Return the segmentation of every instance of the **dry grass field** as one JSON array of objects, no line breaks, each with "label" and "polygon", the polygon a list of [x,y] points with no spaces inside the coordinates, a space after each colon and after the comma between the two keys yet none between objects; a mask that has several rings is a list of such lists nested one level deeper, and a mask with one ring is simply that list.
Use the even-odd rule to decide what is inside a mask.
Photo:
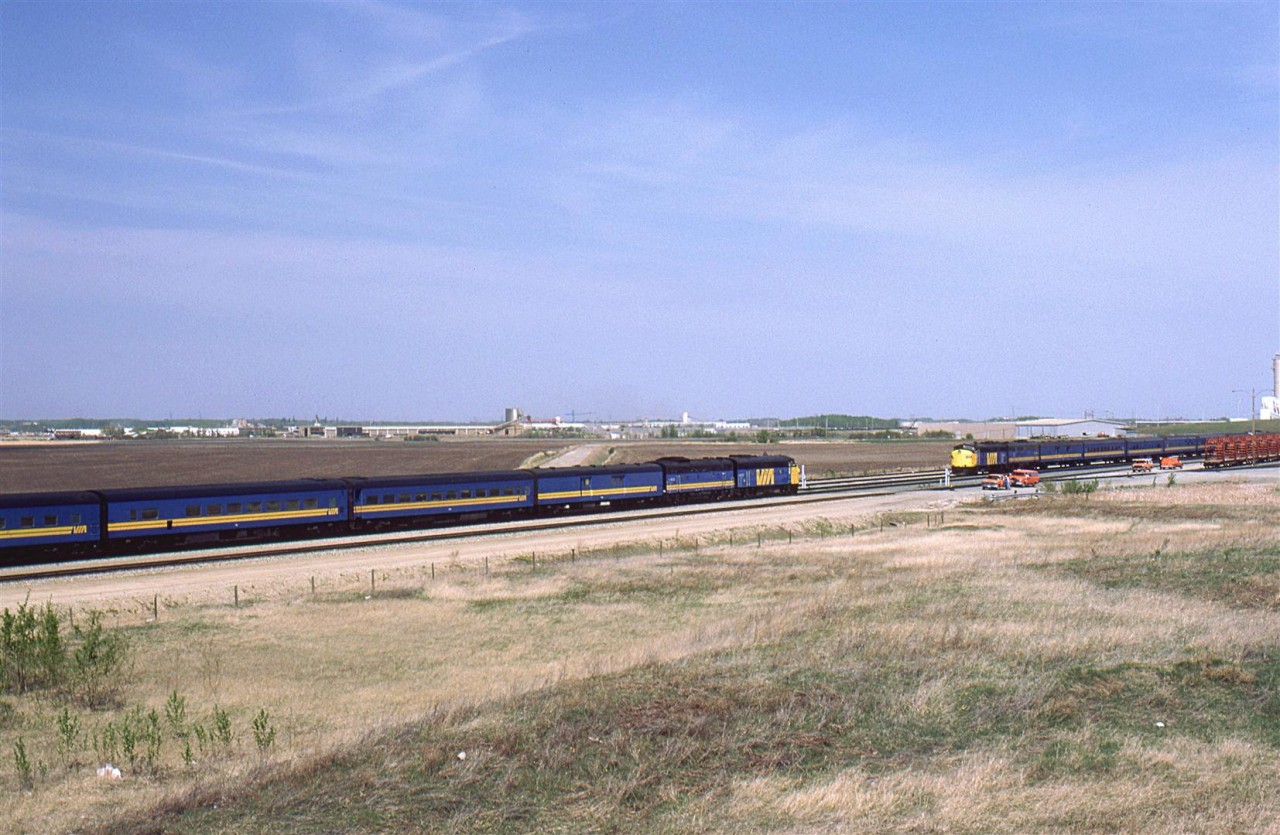
[{"label": "dry grass field", "polygon": [[[34,445],[0,444],[0,492],[73,490],[322,477],[371,476],[506,469],[538,465],[552,455],[578,445],[574,441],[495,438],[446,440],[440,442],[281,440],[101,442],[68,442]],[[636,463],[667,455],[702,457],[769,451],[789,454],[806,466],[811,477],[902,469],[941,468],[947,461],[952,442],[924,441],[868,442],[793,442],[769,445],[672,441],[664,443],[600,442],[600,463]]]},{"label": "dry grass field", "polygon": [[[327,577],[313,596],[303,583],[260,592],[239,608],[198,598],[168,600],[153,623],[136,600],[121,600],[106,617],[130,638],[131,665],[114,708],[70,710],[80,729],[71,744],[60,741],[59,699],[4,695],[0,721],[0,823],[11,831],[172,832],[522,831],[759,832],[1275,832],[1280,819],[1280,494],[1273,484],[1221,484],[1138,488],[900,515],[884,528],[863,517],[814,517],[790,529],[724,531],[698,545],[631,540],[611,549],[496,561],[488,574],[474,561],[380,576],[372,593],[366,577]],[[97,778],[104,727],[136,707],[157,710],[163,731],[153,760],[121,764],[121,780]],[[199,741],[187,763],[182,742],[212,735],[215,705],[229,715],[229,741]],[[33,765],[32,789],[24,789],[12,763],[19,737]],[[163,707],[173,692],[185,699],[185,724],[170,726]]]}]

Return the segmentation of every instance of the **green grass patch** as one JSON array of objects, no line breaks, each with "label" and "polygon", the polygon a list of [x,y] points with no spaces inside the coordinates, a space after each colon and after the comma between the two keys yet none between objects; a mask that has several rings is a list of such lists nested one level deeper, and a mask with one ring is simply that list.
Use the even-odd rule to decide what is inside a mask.
[{"label": "green grass patch", "polygon": [[[262,832],[285,833],[348,831],[685,831],[696,827],[726,831],[742,824],[729,800],[736,785],[761,777],[786,777],[799,785],[818,784],[856,765],[869,775],[905,774],[984,746],[1016,750],[1030,782],[1134,774],[1142,765],[1124,757],[1125,740],[1188,736],[1209,741],[1234,734],[1280,750],[1280,657],[1259,652],[1237,659],[1203,656],[1166,663],[1095,664],[1041,659],[1033,653],[992,656],[983,646],[879,649],[873,634],[851,642],[848,628],[875,628],[864,610],[848,607],[780,641],[560,684],[504,703],[483,705],[426,720],[300,767],[285,768],[239,787],[197,791],[146,817],[119,820],[106,831]],[[572,603],[610,592],[586,584],[566,591]],[[647,595],[661,591],[638,583],[628,593]],[[903,827],[915,813],[904,805]]]},{"label": "green grass patch", "polygon": [[1053,568],[1095,583],[1105,588],[1149,588],[1222,603],[1236,608],[1280,610],[1280,545],[1264,548],[1235,548],[1190,552],[1109,555],[1099,554],[1052,564]]},{"label": "green grass patch", "polygon": [[[1045,516],[1065,518],[1154,522],[1187,521],[1225,522],[1240,521],[1268,521],[1274,519],[1275,510],[1264,506],[1248,506],[1208,503],[1187,503],[1178,505],[1174,508],[1154,503],[1126,501],[1109,497],[1105,500],[1091,499],[1084,495],[1043,495],[1038,501],[1002,504],[998,509],[1003,515],[1018,516]],[[1154,489],[1167,489],[1163,486]],[[971,507],[982,507],[976,504]]]},{"label": "green grass patch", "polygon": [[[821,780],[857,764],[870,774],[909,770],[995,740],[1017,745],[1031,781],[1132,770],[1120,755],[1124,737],[1184,734],[1206,739],[1241,733],[1275,748],[1280,739],[1280,660],[1260,656],[1244,660],[1199,658],[1163,665],[1072,666],[1038,673],[1056,675],[1057,684],[1041,695],[1031,695],[1015,664],[973,665],[964,676],[953,661],[916,656],[818,665],[803,638],[742,653],[716,654],[560,685],[488,711],[481,709],[421,723],[318,763],[250,785],[236,798],[194,795],[154,824],[184,831],[280,832],[441,830],[450,831],[678,831],[699,821],[714,828],[733,823],[705,818],[708,808],[732,816],[722,802],[740,780],[781,775],[803,782]],[[937,698],[921,703],[906,696],[946,681]],[[132,831],[133,819],[113,831]]]},{"label": "green grass patch", "polygon": [[[1167,663],[1120,663],[1116,665],[1077,665],[1062,671],[1058,682],[1038,708],[1039,725],[1058,730],[1088,730],[1094,733],[1160,735],[1181,734],[1210,743],[1229,735],[1241,735],[1280,748],[1280,658],[1273,652],[1251,652],[1240,658],[1198,656]],[[1063,744],[1060,738],[1043,747],[1042,755]]]},{"label": "green grass patch", "polygon": [[531,614],[557,608],[587,605],[641,604],[647,606],[686,605],[703,601],[712,594],[728,585],[727,580],[714,578],[710,572],[687,568],[673,569],[666,573],[655,572],[590,580],[573,580],[564,588],[554,593],[534,595],[502,595],[467,601],[467,608],[475,612],[485,612],[516,608]]}]

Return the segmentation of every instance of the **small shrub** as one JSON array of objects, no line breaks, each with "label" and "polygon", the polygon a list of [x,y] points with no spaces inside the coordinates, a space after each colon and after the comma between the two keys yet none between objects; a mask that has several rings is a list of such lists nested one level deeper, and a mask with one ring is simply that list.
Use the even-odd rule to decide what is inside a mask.
[{"label": "small shrub", "polygon": [[49,687],[55,687],[60,685],[66,658],[66,650],[60,631],[61,624],[59,616],[50,603],[46,605],[39,623],[36,645],[36,665],[40,675],[42,684]]},{"label": "small shrub", "polygon": [[275,728],[270,725],[268,713],[263,707],[253,719],[252,726],[255,741],[260,752],[265,753],[273,744],[276,733]]},{"label": "small shrub", "polygon": [[140,707],[138,710],[141,727],[141,737],[145,745],[145,762],[149,770],[155,771],[158,765],[163,738],[159,713],[154,709],[149,710],[143,718]]},{"label": "small shrub", "polygon": [[166,719],[175,736],[182,738],[186,736],[185,726],[186,722],[186,700],[174,690],[166,702],[165,709]]},{"label": "small shrub", "polygon": [[34,788],[32,769],[26,750],[24,739],[20,736],[13,745],[13,757],[19,781],[22,788],[29,791]]},{"label": "small shrub", "polygon": [[136,767],[137,758],[138,729],[136,723],[130,720],[130,716],[126,714],[121,721],[118,732],[120,748],[131,768]]},{"label": "small shrub", "polygon": [[229,747],[234,738],[228,713],[216,704],[213,709],[212,722],[213,727],[211,735],[213,741],[225,747]]},{"label": "small shrub", "polygon": [[120,731],[113,722],[108,722],[103,728],[101,736],[101,747],[100,754],[102,759],[113,762],[120,760]]},{"label": "small shrub", "polygon": [[123,667],[127,651],[127,642],[119,632],[107,632],[101,622],[101,612],[90,612],[86,626],[74,626],[75,635],[78,644],[71,658],[72,678],[72,687],[80,702],[90,708],[99,707],[107,703],[114,695],[119,683],[114,679]]},{"label": "small shrub", "polygon": [[196,724],[192,726],[191,730],[196,739],[199,750],[202,755],[207,753],[210,742],[210,737],[204,726],[200,724]]},{"label": "small shrub", "polygon": [[1099,482],[1096,478],[1091,480],[1084,480],[1074,479],[1063,482],[1061,489],[1062,493],[1070,495],[1088,495],[1094,493],[1098,488]]},{"label": "small shrub", "polygon": [[66,652],[60,631],[60,617],[50,604],[46,604],[43,611],[25,601],[12,612],[6,607],[0,617],[0,684],[5,690],[19,694],[44,687],[59,686]]},{"label": "small shrub", "polygon": [[65,762],[70,766],[74,763],[72,756],[78,746],[78,742],[81,735],[81,727],[79,718],[71,714],[68,708],[64,706],[57,719],[57,736],[59,749]]}]

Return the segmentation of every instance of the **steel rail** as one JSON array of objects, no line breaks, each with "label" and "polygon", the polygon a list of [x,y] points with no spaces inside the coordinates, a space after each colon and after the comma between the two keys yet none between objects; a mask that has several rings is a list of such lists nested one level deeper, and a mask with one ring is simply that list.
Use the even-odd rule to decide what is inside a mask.
[{"label": "steel rail", "polygon": [[[74,561],[32,565],[0,569],[0,584],[41,579],[141,570],[245,559],[297,555],[325,551],[466,539],[645,520],[842,500],[851,495],[867,497],[892,494],[910,489],[921,489],[922,483],[909,473],[847,479],[814,479],[796,495],[689,504],[661,508],[595,512],[515,522],[493,522],[299,540],[217,545],[191,550],[116,557],[105,556]],[[971,486],[978,484],[978,478],[954,480],[953,486]],[[931,476],[930,481],[936,489],[942,486],[939,479]]]},{"label": "steel rail", "polygon": [[[0,569],[0,584],[52,578],[110,573],[259,558],[297,555],[326,551],[501,536],[531,532],[772,507],[838,501],[852,496],[873,497],[919,490],[951,490],[980,486],[983,475],[953,475],[947,485],[943,469],[867,476],[809,479],[797,495],[690,504],[670,507],[587,513],[516,522],[494,522],[311,539],[229,545],[139,556],[107,557]],[[1118,478],[1133,475],[1127,467],[1100,467],[1042,472],[1042,480],[1067,480],[1087,478]],[[1280,463],[1224,468],[1213,472],[1280,467]]]}]

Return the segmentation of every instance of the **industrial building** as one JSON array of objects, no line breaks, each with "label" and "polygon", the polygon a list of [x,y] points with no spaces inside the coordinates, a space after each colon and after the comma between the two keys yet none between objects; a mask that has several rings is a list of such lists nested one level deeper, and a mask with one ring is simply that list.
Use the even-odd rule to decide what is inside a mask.
[{"label": "industrial building", "polygon": [[1273,359],[1273,384],[1271,396],[1264,396],[1261,400],[1261,406],[1259,411],[1258,418],[1264,420],[1280,419],[1280,352]]},{"label": "industrial building", "polygon": [[1129,431],[1128,426],[1122,422],[1089,418],[1082,419],[1042,419],[1016,422],[1016,438],[1027,439],[1045,437],[1125,437]]},{"label": "industrial building", "polygon": [[1048,437],[1122,437],[1128,434],[1129,426],[1122,422],[1089,418],[1075,419],[1041,419],[1018,421],[919,423],[915,428],[917,434],[922,435],[932,432],[948,432],[959,438],[970,437],[981,440],[1015,440]]}]

